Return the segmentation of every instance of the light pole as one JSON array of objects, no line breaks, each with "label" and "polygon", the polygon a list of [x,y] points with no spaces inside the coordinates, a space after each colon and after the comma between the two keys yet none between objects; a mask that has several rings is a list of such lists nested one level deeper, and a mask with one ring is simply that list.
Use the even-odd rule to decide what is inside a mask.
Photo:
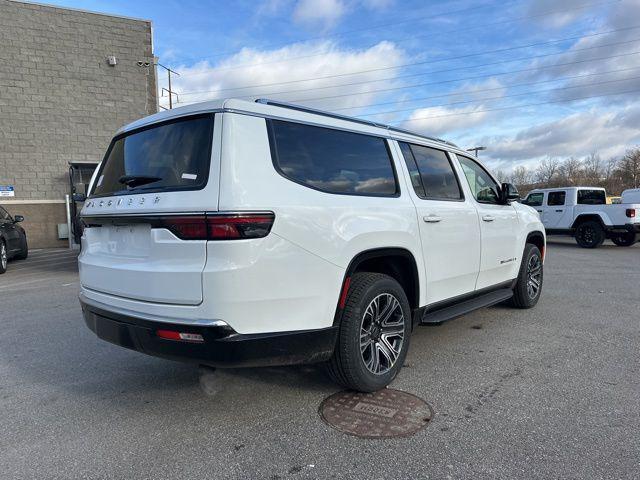
[{"label": "light pole", "polygon": [[485,150],[488,148],[484,146],[478,146],[471,148],[467,149],[467,151],[474,152],[474,154],[477,158],[478,156],[478,152],[481,151]]}]

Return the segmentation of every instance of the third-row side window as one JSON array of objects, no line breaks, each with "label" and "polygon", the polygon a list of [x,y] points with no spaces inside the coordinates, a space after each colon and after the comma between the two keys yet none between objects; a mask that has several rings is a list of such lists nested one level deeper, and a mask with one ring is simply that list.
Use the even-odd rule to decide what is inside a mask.
[{"label": "third-row side window", "polygon": [[407,165],[414,190],[420,198],[435,200],[462,200],[463,196],[459,183],[447,154],[443,151],[423,146],[400,142],[400,147]]},{"label": "third-row side window", "polygon": [[277,120],[268,120],[269,133],[274,165],[282,175],[300,184],[329,193],[376,196],[394,196],[399,193],[395,173],[385,139],[378,137],[327,128]]}]

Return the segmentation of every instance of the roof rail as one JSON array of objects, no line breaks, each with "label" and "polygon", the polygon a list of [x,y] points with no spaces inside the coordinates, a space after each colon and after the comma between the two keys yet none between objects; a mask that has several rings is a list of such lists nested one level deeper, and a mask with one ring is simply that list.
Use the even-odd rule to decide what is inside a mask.
[{"label": "roof rail", "polygon": [[280,107],[298,111],[320,115],[331,118],[343,120],[366,125],[385,129],[391,131],[411,135],[446,144],[458,148],[458,146],[453,143],[443,139],[424,135],[411,131],[395,127],[385,124],[334,113],[290,103],[272,100],[264,98],[258,98],[254,102],[267,105]]}]

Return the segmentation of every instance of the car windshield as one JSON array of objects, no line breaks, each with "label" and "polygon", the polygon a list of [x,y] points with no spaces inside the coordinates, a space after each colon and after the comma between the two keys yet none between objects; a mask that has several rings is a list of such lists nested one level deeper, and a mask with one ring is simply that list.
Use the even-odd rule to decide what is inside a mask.
[{"label": "car windshield", "polygon": [[98,196],[117,194],[136,193],[143,191],[191,190],[204,187],[208,179],[213,119],[210,115],[182,119],[141,130],[118,137],[113,141],[99,173],[92,194]]}]

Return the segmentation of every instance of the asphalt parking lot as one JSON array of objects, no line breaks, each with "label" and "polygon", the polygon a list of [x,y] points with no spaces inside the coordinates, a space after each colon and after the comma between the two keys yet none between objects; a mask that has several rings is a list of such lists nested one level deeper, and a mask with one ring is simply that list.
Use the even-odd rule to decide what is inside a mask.
[{"label": "asphalt parking lot", "polygon": [[324,424],[317,413],[321,401],[338,390],[316,366],[207,372],[194,366],[152,358],[100,341],[85,327],[77,300],[78,282],[74,253],[64,250],[34,250],[27,261],[12,262],[0,282],[0,478],[236,478],[261,479],[346,478],[394,479],[415,478],[530,478],[631,479],[640,477],[640,244],[624,249],[608,243],[596,250],[579,249],[571,239],[554,239],[549,243],[542,300],[534,310],[520,311],[501,306],[485,309],[436,327],[420,327],[414,333],[406,366],[392,386],[425,399],[434,410],[432,422],[412,437],[387,440],[368,440],[345,435]]}]

